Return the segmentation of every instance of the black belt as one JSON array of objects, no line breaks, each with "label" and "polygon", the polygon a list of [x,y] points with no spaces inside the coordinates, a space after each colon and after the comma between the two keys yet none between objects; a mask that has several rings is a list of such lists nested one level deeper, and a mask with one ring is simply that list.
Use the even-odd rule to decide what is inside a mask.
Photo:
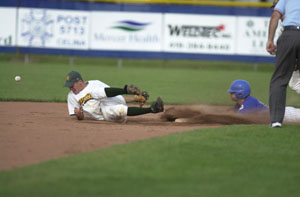
[{"label": "black belt", "polygon": [[300,26],[285,26],[284,29],[284,31],[294,31],[292,30],[296,31],[300,31]]}]

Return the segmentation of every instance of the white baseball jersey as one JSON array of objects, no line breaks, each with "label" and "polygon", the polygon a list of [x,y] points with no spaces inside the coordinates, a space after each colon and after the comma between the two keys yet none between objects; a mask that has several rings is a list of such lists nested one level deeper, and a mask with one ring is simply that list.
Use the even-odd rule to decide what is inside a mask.
[{"label": "white baseball jersey", "polygon": [[128,108],[125,100],[121,95],[113,97],[107,97],[104,89],[110,86],[98,80],[90,80],[85,88],[77,94],[75,94],[71,91],[69,92],[67,102],[68,100],[68,105],[69,115],[74,115],[74,108],[78,108],[81,106],[84,112],[88,114],[91,117],[96,120],[105,120],[115,122],[125,122],[127,119],[127,112]]},{"label": "white baseball jersey", "polygon": [[299,70],[295,71],[294,71],[291,78],[289,82],[289,87],[293,90],[297,92],[299,95],[300,93],[300,75]]}]

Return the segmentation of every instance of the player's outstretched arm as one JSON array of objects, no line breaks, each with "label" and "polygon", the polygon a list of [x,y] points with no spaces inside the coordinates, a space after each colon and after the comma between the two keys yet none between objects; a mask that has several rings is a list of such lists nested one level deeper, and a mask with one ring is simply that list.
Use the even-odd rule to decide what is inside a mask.
[{"label": "player's outstretched arm", "polygon": [[128,103],[139,103],[140,107],[142,107],[147,101],[149,97],[149,95],[145,90],[143,93],[142,91],[140,95],[136,95],[133,97],[124,97],[124,98],[127,104]]},{"label": "player's outstretched arm", "polygon": [[125,85],[123,89],[121,88],[106,88],[104,89],[107,97],[112,97],[125,94],[134,95],[139,95],[141,94],[141,90],[135,86],[133,85]]}]

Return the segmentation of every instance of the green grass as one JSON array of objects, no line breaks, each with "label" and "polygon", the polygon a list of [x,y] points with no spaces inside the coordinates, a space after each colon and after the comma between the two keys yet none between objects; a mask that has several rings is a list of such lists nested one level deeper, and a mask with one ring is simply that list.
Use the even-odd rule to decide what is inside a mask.
[{"label": "green grass", "polygon": [[300,180],[300,134],[298,125],[287,125],[281,129],[271,129],[264,126],[233,126],[211,129],[203,129],[127,144],[101,150],[30,166],[21,169],[0,172],[0,196],[7,196],[107,196],[126,196],[130,197],[135,196],[151,197],[156,196],[168,197],[195,196],[216,196],[229,197],[233,196],[266,197],[299,196],[300,192],[299,184]]},{"label": "green grass", "polygon": [[[226,90],[228,89],[232,81],[236,79],[244,79],[249,81],[252,86],[252,95],[256,96],[264,103],[268,104],[268,94],[269,82],[273,69],[272,64],[260,64],[257,66],[251,63],[204,61],[172,60],[136,60],[126,59],[122,61],[123,63],[122,67],[118,67],[118,60],[114,59],[88,58],[74,58],[74,65],[69,65],[69,61],[68,57],[60,56],[52,56],[30,55],[30,64],[25,64],[23,56],[0,54],[0,100],[20,100],[65,102],[68,89],[62,87],[68,72],[72,70],[76,70],[80,72],[85,80],[98,79],[108,84],[113,87],[122,87],[126,84],[134,84],[150,93],[150,100],[154,100],[158,96],[162,96],[166,104],[198,103],[220,105],[231,105],[233,104]],[[300,106],[298,101],[299,97],[296,93],[288,89],[287,105]],[[17,83],[13,80],[16,75],[22,76],[22,81]]]},{"label": "green grass", "polygon": [[[185,196],[226,197],[238,196],[243,197],[291,197],[300,195],[300,138],[299,125],[286,125],[281,129],[271,129],[266,125],[237,125],[211,129],[203,129],[122,145],[33,165],[22,168],[0,172],[0,196],[48,197],[71,196],[120,196],[125,197],[146,196],[179,197]],[[118,60],[114,59],[90,58],[74,58],[74,65],[69,65],[69,57],[31,55],[29,64],[24,64],[24,57],[20,55],[14,55],[0,54],[0,101],[11,100],[65,102],[68,89],[63,87],[66,75],[71,70],[78,70],[85,79],[98,79],[114,87],[121,87],[125,84],[135,84],[150,93],[150,101],[161,95],[167,104],[180,104],[195,103],[221,105],[233,105],[226,91],[229,87],[231,82],[236,79],[246,79],[252,84],[252,94],[267,104],[269,82],[273,69],[272,64],[262,64],[256,65],[249,63],[205,61],[171,60],[134,60],[126,59],[122,60],[122,67],[118,67]],[[299,95],[288,89],[287,104],[299,107]],[[21,75],[22,81],[17,83],[13,80],[16,75]]]}]

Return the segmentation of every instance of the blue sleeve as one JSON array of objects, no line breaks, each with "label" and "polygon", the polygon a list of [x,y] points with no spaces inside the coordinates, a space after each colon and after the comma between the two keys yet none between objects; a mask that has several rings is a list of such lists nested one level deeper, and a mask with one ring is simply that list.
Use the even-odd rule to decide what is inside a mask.
[{"label": "blue sleeve", "polygon": [[283,15],[285,14],[285,6],[286,2],[285,1],[287,0],[282,0],[278,1],[278,2],[275,7],[274,10],[278,11],[279,12]]}]

